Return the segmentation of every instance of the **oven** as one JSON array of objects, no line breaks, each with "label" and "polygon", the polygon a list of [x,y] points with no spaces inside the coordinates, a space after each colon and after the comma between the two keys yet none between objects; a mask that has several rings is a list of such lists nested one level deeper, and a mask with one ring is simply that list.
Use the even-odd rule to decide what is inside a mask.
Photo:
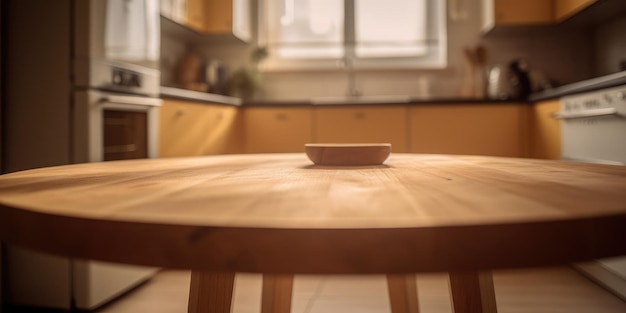
[{"label": "oven", "polygon": [[[12,61],[6,70],[8,88],[4,132],[6,140],[5,171],[9,172],[39,167],[75,163],[158,157],[158,123],[160,79],[159,63],[160,51],[160,29],[159,0],[4,0],[10,14],[5,14],[9,26],[7,50]],[[6,301],[10,306],[70,310],[92,310],[109,302],[150,278],[159,269],[87,260],[69,259],[29,250],[16,246],[8,246],[6,252]]]},{"label": "oven", "polygon": [[92,90],[75,92],[74,129],[74,160],[78,163],[144,158],[153,158],[158,156],[158,130],[159,108],[162,102],[159,98],[121,94],[106,91]]},{"label": "oven", "polygon": [[[562,134],[562,159],[575,161],[622,165],[626,165],[626,84],[601,90],[561,98],[561,111],[554,116],[561,120]],[[626,257],[618,257],[579,264],[575,266],[589,277],[610,290],[626,301]],[[625,240],[622,238],[615,238],[615,240]]]}]

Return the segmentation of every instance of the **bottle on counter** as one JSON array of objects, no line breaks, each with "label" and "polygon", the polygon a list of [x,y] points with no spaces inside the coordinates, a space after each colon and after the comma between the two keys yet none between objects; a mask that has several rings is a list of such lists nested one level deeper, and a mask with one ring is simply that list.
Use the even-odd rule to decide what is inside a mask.
[{"label": "bottle on counter", "polygon": [[516,59],[509,63],[509,70],[511,90],[511,98],[517,100],[526,100],[532,91],[531,86],[529,71],[527,62],[522,59]]}]

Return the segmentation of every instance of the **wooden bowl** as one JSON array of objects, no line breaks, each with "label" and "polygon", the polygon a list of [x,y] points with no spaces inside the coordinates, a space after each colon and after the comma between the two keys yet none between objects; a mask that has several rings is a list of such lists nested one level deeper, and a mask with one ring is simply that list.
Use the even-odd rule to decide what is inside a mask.
[{"label": "wooden bowl", "polygon": [[350,166],[379,165],[383,163],[389,156],[391,151],[391,143],[366,143],[364,144],[305,144],[305,152],[310,160],[317,165]]}]

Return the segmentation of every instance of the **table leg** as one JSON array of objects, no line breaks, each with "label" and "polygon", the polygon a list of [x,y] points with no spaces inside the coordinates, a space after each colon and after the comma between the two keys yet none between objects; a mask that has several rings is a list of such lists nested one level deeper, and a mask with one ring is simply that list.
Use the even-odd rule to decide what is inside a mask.
[{"label": "table leg", "polygon": [[450,278],[450,285],[454,311],[456,313],[497,313],[493,281],[491,272],[455,272],[449,274]]},{"label": "table leg", "polygon": [[188,313],[230,313],[231,309],[233,290],[235,277],[235,273],[219,273],[196,271],[192,271],[191,276],[190,290],[188,308]]},{"label": "table leg", "polygon": [[262,296],[261,305],[261,313],[289,313],[291,309],[292,293],[294,275],[279,275],[263,274]]},{"label": "table leg", "polygon": [[387,277],[387,284],[391,308],[391,313],[419,313],[419,309],[417,291],[416,276],[415,274],[409,275],[391,275],[390,273]]}]

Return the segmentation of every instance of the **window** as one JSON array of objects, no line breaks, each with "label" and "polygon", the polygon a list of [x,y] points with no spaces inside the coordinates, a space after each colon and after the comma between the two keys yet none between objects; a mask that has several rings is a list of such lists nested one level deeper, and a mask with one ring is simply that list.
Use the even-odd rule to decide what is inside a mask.
[{"label": "window", "polygon": [[446,66],[446,39],[445,0],[274,0],[264,0],[260,10],[259,38],[260,44],[268,47],[270,57],[263,63],[266,69],[277,69],[336,68],[339,60],[358,68],[442,68]]}]

